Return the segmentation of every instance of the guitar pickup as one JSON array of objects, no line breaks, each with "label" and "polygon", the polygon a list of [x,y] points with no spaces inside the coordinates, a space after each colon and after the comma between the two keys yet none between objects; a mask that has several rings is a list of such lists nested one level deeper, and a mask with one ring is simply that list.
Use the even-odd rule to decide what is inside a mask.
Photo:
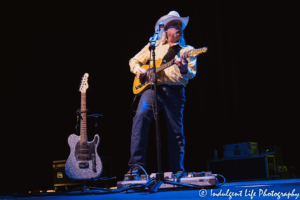
[{"label": "guitar pickup", "polygon": [[87,162],[82,162],[80,163],[79,164],[79,168],[82,169],[89,168],[89,163]]}]

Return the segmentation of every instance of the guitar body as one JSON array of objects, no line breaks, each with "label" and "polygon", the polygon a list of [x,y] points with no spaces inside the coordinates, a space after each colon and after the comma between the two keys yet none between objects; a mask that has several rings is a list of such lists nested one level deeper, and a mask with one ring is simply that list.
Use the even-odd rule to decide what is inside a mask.
[{"label": "guitar body", "polygon": [[80,136],[78,136],[74,134],[71,134],[68,139],[68,143],[70,147],[70,154],[67,160],[65,167],[65,171],[68,177],[72,179],[83,180],[89,180],[93,178],[95,178],[101,175],[102,169],[102,163],[100,158],[97,152],[97,148],[99,144],[100,140],[100,138],[98,134],[95,135],[93,141],[91,142],[87,142],[86,144],[80,145]]},{"label": "guitar body", "polygon": [[[144,65],[140,67],[146,70],[146,72],[145,76],[140,79],[135,76],[133,84],[133,93],[136,94],[142,93],[142,92],[150,87],[153,83],[153,64],[152,65],[151,64],[149,69],[149,66],[149,65]],[[162,62],[162,59],[159,59],[155,61],[155,65],[157,69],[161,64]],[[158,84],[161,83],[161,80],[157,79],[157,82]],[[161,73],[165,73],[162,71],[156,73]]]}]

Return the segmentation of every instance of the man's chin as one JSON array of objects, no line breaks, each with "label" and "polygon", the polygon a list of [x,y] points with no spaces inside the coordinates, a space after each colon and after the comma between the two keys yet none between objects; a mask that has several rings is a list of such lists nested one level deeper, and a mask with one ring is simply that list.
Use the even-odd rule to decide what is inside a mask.
[{"label": "man's chin", "polygon": [[176,38],[177,43],[180,39],[181,37],[181,35],[177,37]]}]

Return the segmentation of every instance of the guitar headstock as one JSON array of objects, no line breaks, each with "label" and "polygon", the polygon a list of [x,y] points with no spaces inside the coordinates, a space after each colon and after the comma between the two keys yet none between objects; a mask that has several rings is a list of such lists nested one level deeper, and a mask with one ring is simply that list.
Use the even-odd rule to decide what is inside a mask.
[{"label": "guitar headstock", "polygon": [[208,48],[206,47],[202,47],[204,48],[195,49],[191,51],[191,55],[189,56],[195,57],[199,56],[198,55],[202,53],[206,53]]},{"label": "guitar headstock", "polygon": [[88,80],[89,74],[87,73],[86,72],[82,78],[81,83],[79,89],[80,92],[82,93],[86,93],[86,89],[87,90],[89,86],[88,85]]}]

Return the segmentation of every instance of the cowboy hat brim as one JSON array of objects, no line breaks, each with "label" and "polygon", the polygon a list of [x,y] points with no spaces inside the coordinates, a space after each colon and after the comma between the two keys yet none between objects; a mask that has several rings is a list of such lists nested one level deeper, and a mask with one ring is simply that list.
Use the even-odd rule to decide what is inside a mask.
[{"label": "cowboy hat brim", "polygon": [[182,30],[184,30],[188,23],[189,19],[189,17],[179,17],[171,15],[166,15],[162,17],[157,21],[157,22],[155,26],[155,31],[157,31],[160,23],[164,24],[165,27],[167,23],[173,20],[180,20],[182,23]]}]

